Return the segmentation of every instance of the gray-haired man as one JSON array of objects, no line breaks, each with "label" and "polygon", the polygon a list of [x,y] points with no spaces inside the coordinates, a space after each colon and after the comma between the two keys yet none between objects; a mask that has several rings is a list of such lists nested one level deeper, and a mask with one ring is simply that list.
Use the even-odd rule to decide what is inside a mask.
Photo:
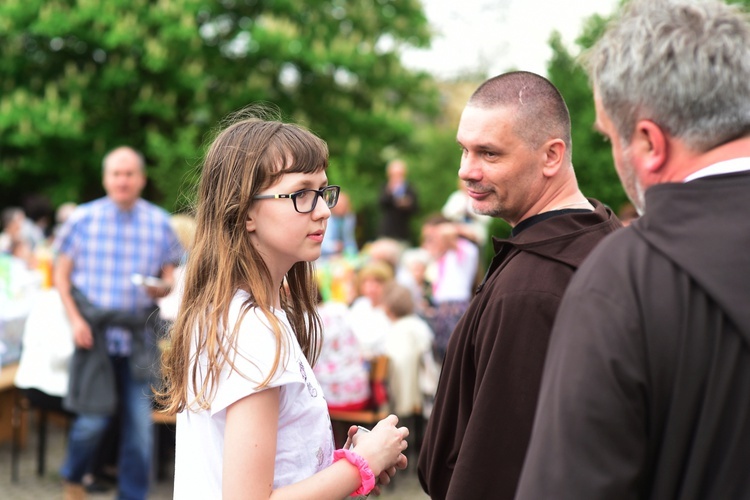
[{"label": "gray-haired man", "polygon": [[719,499],[750,498],[750,237],[750,24],[738,9],[719,2],[633,0],[585,58],[593,84],[597,111],[596,127],[611,140],[616,167],[626,191],[643,216],[599,245],[573,278],[560,307],[551,338],[532,438],[516,499]]}]

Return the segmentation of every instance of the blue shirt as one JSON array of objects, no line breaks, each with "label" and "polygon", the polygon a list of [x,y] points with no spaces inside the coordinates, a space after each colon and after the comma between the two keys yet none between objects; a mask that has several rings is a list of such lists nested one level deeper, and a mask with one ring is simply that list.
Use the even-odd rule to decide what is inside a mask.
[{"label": "blue shirt", "polygon": [[[77,288],[97,307],[137,312],[153,307],[154,301],[146,292],[144,287],[134,284],[132,280],[133,273],[148,276],[160,276],[163,265],[179,263],[183,251],[169,223],[169,214],[164,210],[140,198],[130,210],[122,210],[107,196],[79,206],[60,230],[55,241],[55,250],[71,258],[73,265],[70,282]],[[117,328],[110,328],[107,332],[109,352],[115,355],[130,355],[130,332]]]},{"label": "blue shirt", "polygon": [[348,214],[342,217],[333,215],[329,218],[323,241],[321,247],[321,256],[326,257],[342,254],[353,255],[357,253],[358,249],[355,237],[356,217],[354,214]]}]

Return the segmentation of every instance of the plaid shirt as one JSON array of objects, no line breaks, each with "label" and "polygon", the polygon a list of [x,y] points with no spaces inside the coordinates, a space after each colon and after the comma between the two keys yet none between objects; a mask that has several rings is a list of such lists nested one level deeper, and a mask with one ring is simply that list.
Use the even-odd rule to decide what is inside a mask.
[{"label": "plaid shirt", "polygon": [[[108,198],[104,197],[79,206],[61,229],[55,240],[55,251],[71,258],[73,262],[71,281],[96,307],[137,312],[153,307],[154,302],[142,286],[134,285],[131,275],[160,276],[163,265],[179,263],[183,251],[169,223],[169,214],[162,209],[140,198],[130,211],[123,211]],[[110,355],[130,355],[130,332],[117,328],[110,328],[107,332],[108,344]]]}]

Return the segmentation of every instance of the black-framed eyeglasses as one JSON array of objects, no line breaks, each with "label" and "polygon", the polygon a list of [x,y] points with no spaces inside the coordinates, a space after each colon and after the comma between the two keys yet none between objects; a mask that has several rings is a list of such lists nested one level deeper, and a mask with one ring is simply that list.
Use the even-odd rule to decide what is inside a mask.
[{"label": "black-framed eyeglasses", "polygon": [[288,194],[279,194],[257,195],[252,198],[256,200],[265,199],[275,199],[290,198],[293,202],[295,210],[299,213],[311,213],[315,208],[319,197],[324,200],[329,209],[336,206],[339,196],[340,190],[340,186],[336,185],[330,185],[319,190],[307,189]]}]

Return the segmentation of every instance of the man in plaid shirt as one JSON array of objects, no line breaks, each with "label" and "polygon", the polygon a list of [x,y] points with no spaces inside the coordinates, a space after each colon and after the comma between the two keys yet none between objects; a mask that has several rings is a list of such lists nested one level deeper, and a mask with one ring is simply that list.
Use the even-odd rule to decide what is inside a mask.
[{"label": "man in plaid shirt", "polygon": [[[120,147],[110,152],[103,161],[103,184],[107,196],[79,206],[60,231],[54,244],[57,255],[55,281],[73,330],[76,352],[71,369],[70,390],[65,402],[67,408],[79,414],[70,429],[67,453],[61,472],[65,482],[65,498],[82,498],[85,494],[81,482],[114,413],[119,411],[121,430],[118,464],[118,498],[141,499],[147,496],[152,446],[150,366],[143,354],[153,346],[153,330],[147,327],[147,320],[155,315],[155,299],[166,295],[171,287],[173,271],[182,254],[182,249],[169,224],[169,213],[139,197],[146,182],[144,159],[130,147]],[[150,287],[138,282],[134,275],[158,277],[164,281]]]}]

